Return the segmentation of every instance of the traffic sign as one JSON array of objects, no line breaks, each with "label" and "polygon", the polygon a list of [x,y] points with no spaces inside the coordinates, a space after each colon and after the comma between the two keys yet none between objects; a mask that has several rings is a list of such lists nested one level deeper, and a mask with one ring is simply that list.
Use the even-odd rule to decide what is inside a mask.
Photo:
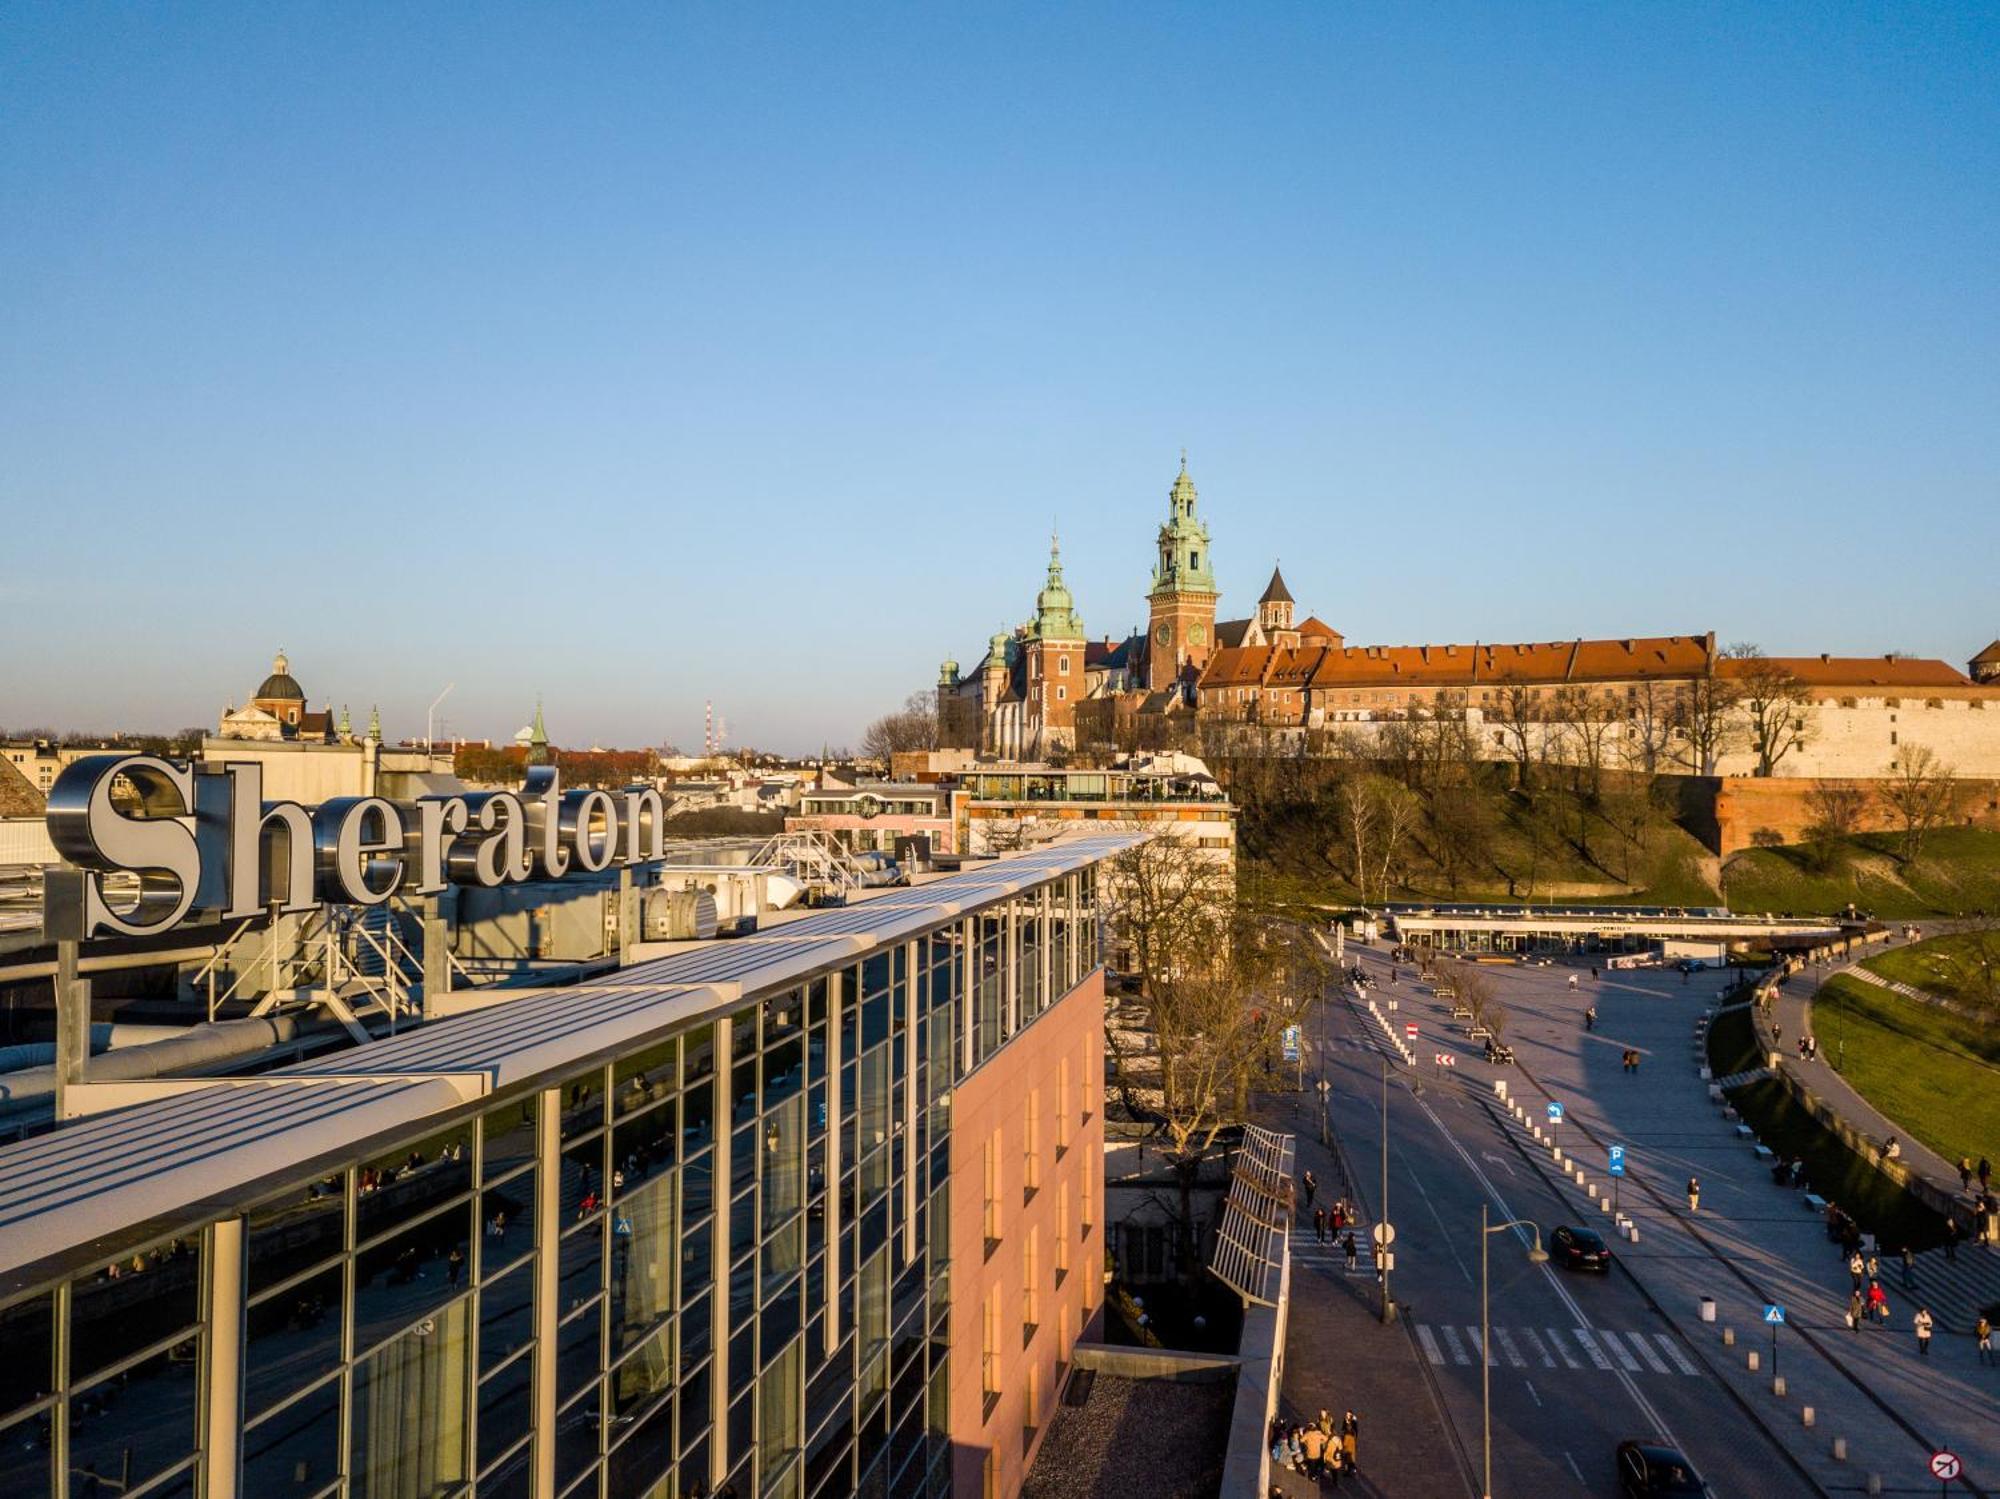
[{"label": "traffic sign", "polygon": [[1371,1234],[1374,1243],[1378,1245],[1386,1245],[1391,1244],[1395,1241],[1396,1232],[1392,1224],[1381,1222],[1374,1225]]},{"label": "traffic sign", "polygon": [[1962,1463],[1958,1456],[1946,1450],[1940,1450],[1932,1455],[1929,1464],[1929,1472],[1942,1483],[1947,1483],[1959,1477],[1962,1471]]},{"label": "traffic sign", "polygon": [[1784,1306],[1777,1304],[1767,1304],[1763,1311],[1763,1321],[1774,1326],[1784,1324],[1786,1320],[1786,1312]]},{"label": "traffic sign", "polygon": [[1408,1022],[1405,1026],[1405,1032],[1407,1039],[1412,1040],[1418,1039],[1419,1031],[1419,1025],[1415,1022]]},{"label": "traffic sign", "polygon": [[1551,1123],[1560,1123],[1564,1116],[1564,1107],[1560,1102],[1552,1100],[1547,1103],[1546,1110],[1546,1116]]},{"label": "traffic sign", "polygon": [[1441,1067],[1456,1067],[1456,1054],[1444,1053],[1436,1053],[1434,1057],[1434,1065]]},{"label": "traffic sign", "polygon": [[1300,1026],[1293,1024],[1285,1027],[1282,1036],[1283,1057],[1285,1061],[1294,1062],[1300,1060]]},{"label": "traffic sign", "polygon": [[1625,1147],[1615,1144],[1608,1147],[1608,1171],[1611,1176],[1622,1176],[1625,1172]]}]

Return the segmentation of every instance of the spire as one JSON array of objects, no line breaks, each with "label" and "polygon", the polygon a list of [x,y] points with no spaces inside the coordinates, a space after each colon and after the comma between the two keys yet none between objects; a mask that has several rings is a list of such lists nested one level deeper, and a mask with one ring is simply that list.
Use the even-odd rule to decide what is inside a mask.
[{"label": "spire", "polygon": [[1199,496],[1186,466],[1186,454],[1183,448],[1181,467],[1169,493],[1169,515],[1159,532],[1151,592],[1155,595],[1187,592],[1213,594],[1217,592],[1210,559],[1208,531],[1197,514]]},{"label": "spire", "polygon": [[344,741],[352,741],[352,729],[348,706],[343,702],[337,728],[338,735]]},{"label": "spire", "polygon": [[370,742],[378,744],[382,741],[382,729],[378,705],[371,705],[370,721],[367,733],[367,737]]},{"label": "spire", "polygon": [[541,765],[549,763],[549,751],[543,713],[542,698],[538,695],[529,740],[527,759],[528,765]]},{"label": "spire", "polygon": [[1083,639],[1083,626],[1074,606],[1074,599],[1063,578],[1058,535],[1052,530],[1050,556],[1046,582],[1037,599],[1037,613],[1032,632],[1040,639]]},{"label": "spire", "polygon": [[1274,571],[1267,587],[1260,599],[1259,603],[1271,603],[1275,602],[1290,603],[1295,602],[1282,577],[1281,568],[1274,565]]}]

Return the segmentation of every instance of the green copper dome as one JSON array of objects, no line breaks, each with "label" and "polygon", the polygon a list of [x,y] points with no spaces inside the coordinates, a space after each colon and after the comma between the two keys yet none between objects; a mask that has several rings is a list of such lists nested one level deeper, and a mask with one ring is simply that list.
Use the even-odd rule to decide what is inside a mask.
[{"label": "green copper dome", "polygon": [[1212,569],[1208,531],[1197,515],[1198,493],[1187,470],[1184,452],[1180,471],[1170,491],[1170,513],[1158,536],[1158,558],[1152,575],[1151,595],[1187,592],[1215,594],[1217,590]]},{"label": "green copper dome", "polygon": [[1074,606],[1074,599],[1063,581],[1058,539],[1052,535],[1050,560],[1047,581],[1037,597],[1037,612],[1033,633],[1040,639],[1082,639],[1084,634],[1082,622]]}]

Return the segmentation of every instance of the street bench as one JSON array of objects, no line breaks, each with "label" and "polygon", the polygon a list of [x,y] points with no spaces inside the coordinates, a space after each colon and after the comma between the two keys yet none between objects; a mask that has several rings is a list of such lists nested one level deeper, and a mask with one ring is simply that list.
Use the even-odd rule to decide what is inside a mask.
[{"label": "street bench", "polygon": [[1754,1146],[1754,1154],[1761,1162],[1775,1161],[1775,1154],[1770,1146],[1759,1143]]},{"label": "street bench", "polygon": [[1737,1137],[1744,1139],[1754,1139],[1754,1131],[1751,1126],[1745,1123],[1738,1123],[1735,1127]]},{"label": "street bench", "polygon": [[1807,1210],[1823,1215],[1827,1207],[1827,1202],[1822,1196],[1816,1193],[1808,1192],[1803,1195],[1803,1203]]}]

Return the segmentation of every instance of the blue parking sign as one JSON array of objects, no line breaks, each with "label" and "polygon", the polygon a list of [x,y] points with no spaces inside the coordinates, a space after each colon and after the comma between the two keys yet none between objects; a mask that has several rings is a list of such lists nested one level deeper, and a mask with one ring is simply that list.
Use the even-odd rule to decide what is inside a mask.
[{"label": "blue parking sign", "polygon": [[1300,1060],[1300,1027],[1296,1025],[1289,1025],[1284,1028],[1282,1038],[1283,1057],[1285,1061],[1294,1062]]},{"label": "blue parking sign", "polygon": [[1608,1147],[1608,1171],[1611,1176],[1622,1176],[1625,1172],[1625,1147],[1615,1144]]}]

